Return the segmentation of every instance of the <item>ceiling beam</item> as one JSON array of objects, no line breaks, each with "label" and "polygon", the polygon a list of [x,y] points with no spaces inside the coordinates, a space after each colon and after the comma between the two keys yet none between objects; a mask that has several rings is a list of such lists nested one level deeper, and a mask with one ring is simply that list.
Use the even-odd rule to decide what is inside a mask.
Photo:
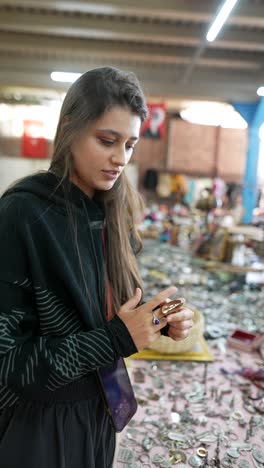
[{"label": "ceiling beam", "polygon": [[[50,74],[54,69],[63,67],[63,70],[83,73],[89,69],[107,65],[117,66],[124,69],[133,71],[138,74],[140,79],[148,79],[155,77],[155,80],[165,86],[169,82],[174,82],[179,84],[180,78],[184,69],[184,65],[156,65],[125,60],[117,57],[110,60],[89,55],[86,60],[81,63],[78,62],[78,68],[70,59],[64,60],[55,58],[47,60],[43,60],[40,56],[38,59],[30,57],[11,55],[0,53],[1,68],[0,73],[2,76],[8,70],[10,74],[15,74],[19,72],[27,74],[43,74],[51,83]],[[195,73],[191,79],[191,83],[197,83],[199,80],[212,83],[218,86],[220,83],[241,86],[249,85],[255,93],[257,87],[262,83],[263,77],[262,71],[251,71],[231,70],[228,72],[224,69],[209,69],[197,66]]]},{"label": "ceiling beam", "polygon": [[[141,62],[156,64],[183,64],[188,65],[191,61],[194,52],[192,48],[171,46],[167,47],[150,44],[129,44],[117,41],[106,41],[77,39],[61,38],[56,38],[26,34],[15,34],[0,32],[0,49],[3,54],[19,54],[48,60],[52,58],[65,59],[72,60],[73,66],[79,62],[85,61],[91,56],[104,59],[104,60],[121,59],[128,61]],[[199,58],[198,65],[206,67],[215,67],[219,68],[228,67],[231,69],[258,70],[263,68],[263,59],[259,54],[241,53],[232,54],[219,50],[214,52],[208,50],[205,55]]]},{"label": "ceiling beam", "polygon": [[[169,65],[148,63],[143,61],[131,60],[123,57],[118,54],[114,57],[109,57],[107,53],[103,56],[95,55],[88,53],[85,60],[74,60],[70,57],[64,58],[53,56],[46,58],[42,56],[38,57],[24,54],[8,53],[0,50],[0,58],[1,68],[0,73],[6,69],[27,71],[27,70],[46,73],[49,74],[55,70],[67,71],[83,73],[89,68],[92,63],[98,66],[114,63],[118,63],[128,69],[136,68],[146,75],[154,75],[162,81],[162,77],[166,78],[167,76],[172,80],[179,77],[184,69],[184,64],[173,64]],[[220,80],[224,79],[224,81],[229,80],[230,82],[247,80],[250,81],[255,80],[256,82],[263,79],[263,75],[262,70],[245,70],[235,69],[227,71],[226,69],[218,69],[217,67],[209,69],[207,67],[198,65],[197,68],[199,76],[203,79],[210,79],[214,80],[219,77]],[[197,74],[195,72],[194,80]]]},{"label": "ceiling beam", "polygon": [[245,51],[264,52],[264,42],[263,38],[264,36],[264,32],[260,30],[249,30],[232,28],[229,26],[224,30],[226,31],[221,32],[216,40],[212,43],[208,43],[207,48],[210,49],[228,49]]},{"label": "ceiling beam", "polygon": [[[84,14],[91,14],[113,16],[124,16],[138,18],[148,18],[172,21],[179,20],[195,23],[207,23],[212,20],[221,4],[221,0],[161,0],[125,0],[105,0],[102,2],[80,0],[0,0],[0,6],[7,8],[27,8],[58,11],[59,12],[78,12]],[[230,25],[264,28],[264,7],[263,3],[253,3],[249,0],[239,1],[226,23]]]},{"label": "ceiling beam", "polygon": [[[205,81],[193,80],[185,85],[179,84],[177,80],[161,82],[155,79],[155,76],[146,77],[144,80],[138,75],[147,96],[171,97],[175,97],[179,96],[187,98],[205,98],[230,100],[255,101],[257,97],[255,91],[249,83],[231,83],[228,81]],[[52,82],[47,76],[42,73],[37,72],[33,73],[30,71],[16,71],[12,74],[10,70],[5,70],[0,72],[0,86],[18,86],[31,87],[47,89],[51,89],[59,91],[65,91],[69,88],[69,84]]]},{"label": "ceiling beam", "polygon": [[158,23],[154,25],[150,22],[145,22],[128,21],[106,17],[66,15],[55,15],[51,12],[42,13],[38,11],[8,11],[3,10],[0,16],[0,30],[24,33],[30,33],[79,38],[110,39],[148,43],[172,45],[178,44],[195,45],[199,42],[202,32],[201,26],[194,25],[190,28],[181,25]]},{"label": "ceiling beam", "polygon": [[[150,22],[145,22],[128,21],[106,17],[63,15],[55,15],[51,12],[42,13],[38,11],[17,11],[15,12],[2,10],[0,17],[0,31],[35,34],[40,35],[47,35],[57,37],[62,36],[66,38],[71,37],[78,39],[95,39],[129,41],[146,44],[169,45],[199,46],[204,37],[205,33],[204,26],[195,24],[187,26],[184,24],[170,24],[158,23],[154,25]],[[263,31],[256,30],[250,31],[242,31],[238,29],[231,29],[229,25],[219,36],[217,40],[212,43],[207,43],[207,47],[211,49],[227,49],[255,51],[264,51]]]},{"label": "ceiling beam", "polygon": [[70,0],[0,0],[0,5],[4,6],[8,8],[14,7],[27,8],[39,8],[49,10],[71,12],[78,12],[84,14],[90,14],[114,16],[124,16],[138,18],[149,18],[161,20],[174,20],[181,19],[186,21],[199,22],[208,22],[213,16],[220,3],[220,0],[189,0],[187,2],[184,0],[163,0],[161,3],[160,0],[126,0],[126,3],[122,0],[105,0],[101,2],[81,0],[74,1]]}]

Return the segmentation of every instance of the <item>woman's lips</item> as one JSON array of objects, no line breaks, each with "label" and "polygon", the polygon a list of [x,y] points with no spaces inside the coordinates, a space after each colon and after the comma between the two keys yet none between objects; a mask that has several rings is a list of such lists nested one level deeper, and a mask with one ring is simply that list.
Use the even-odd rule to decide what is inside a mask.
[{"label": "woman's lips", "polygon": [[112,171],[104,170],[102,171],[107,179],[110,180],[116,179],[119,174],[119,172],[117,171]]}]

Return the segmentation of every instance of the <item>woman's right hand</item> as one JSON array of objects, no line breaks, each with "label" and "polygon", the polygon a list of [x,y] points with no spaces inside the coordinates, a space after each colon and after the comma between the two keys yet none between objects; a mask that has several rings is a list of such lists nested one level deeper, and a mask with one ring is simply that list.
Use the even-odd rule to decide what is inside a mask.
[{"label": "woman's right hand", "polygon": [[167,324],[167,318],[161,318],[159,324],[155,326],[152,322],[153,316],[153,309],[158,306],[171,296],[176,293],[177,289],[176,287],[170,287],[165,289],[155,296],[149,301],[138,307],[137,306],[141,299],[142,293],[141,288],[136,288],[135,295],[125,303],[122,305],[117,314],[126,326],[138,350],[144,349],[145,348],[159,338],[161,329]]}]

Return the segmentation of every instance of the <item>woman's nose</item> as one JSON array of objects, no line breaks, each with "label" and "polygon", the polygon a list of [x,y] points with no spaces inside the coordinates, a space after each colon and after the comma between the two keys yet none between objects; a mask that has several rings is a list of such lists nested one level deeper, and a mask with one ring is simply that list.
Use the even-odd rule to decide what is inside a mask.
[{"label": "woman's nose", "polygon": [[127,164],[128,160],[126,152],[126,149],[122,147],[118,147],[120,148],[115,148],[112,154],[111,158],[114,164],[122,166],[124,166]]}]

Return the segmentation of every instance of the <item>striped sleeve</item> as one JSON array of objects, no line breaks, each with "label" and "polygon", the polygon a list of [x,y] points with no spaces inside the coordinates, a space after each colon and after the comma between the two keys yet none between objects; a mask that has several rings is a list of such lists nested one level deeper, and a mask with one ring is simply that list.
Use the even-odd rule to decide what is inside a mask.
[{"label": "striped sleeve", "polygon": [[43,387],[53,390],[80,378],[86,374],[110,363],[119,356],[125,357],[135,352],[136,348],[124,324],[117,316],[103,326],[94,330],[75,332],[68,336],[38,336],[38,325],[37,316],[30,301],[30,296],[24,288],[0,280],[0,295],[1,299],[0,312],[0,383],[2,387],[12,388],[20,391],[29,387],[33,390],[40,391]]}]

